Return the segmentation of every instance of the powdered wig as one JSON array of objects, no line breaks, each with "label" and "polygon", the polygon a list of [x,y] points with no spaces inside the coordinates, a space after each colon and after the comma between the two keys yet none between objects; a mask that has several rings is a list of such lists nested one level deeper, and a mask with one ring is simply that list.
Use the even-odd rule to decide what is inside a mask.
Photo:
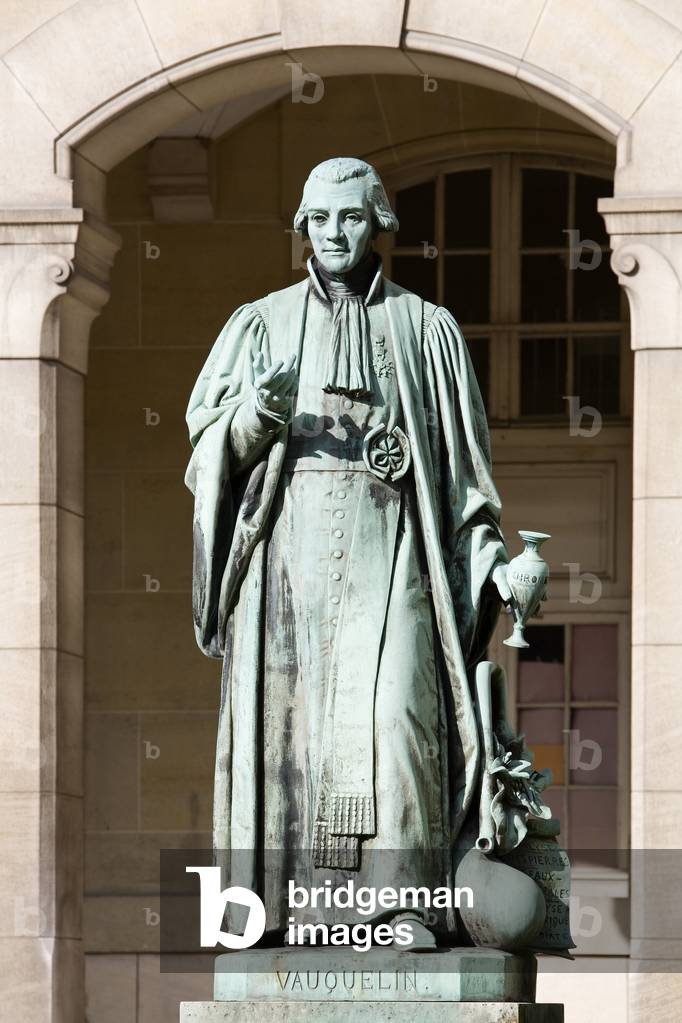
[{"label": "powdered wig", "polygon": [[314,181],[340,183],[353,179],[366,179],[367,194],[376,234],[381,231],[392,232],[398,230],[398,221],[390,205],[383,185],[377,172],[371,165],[357,158],[338,157],[322,162],[313,168],[304,186],[302,200],[294,219],[294,229],[308,238],[307,222],[308,198],[309,186]]}]

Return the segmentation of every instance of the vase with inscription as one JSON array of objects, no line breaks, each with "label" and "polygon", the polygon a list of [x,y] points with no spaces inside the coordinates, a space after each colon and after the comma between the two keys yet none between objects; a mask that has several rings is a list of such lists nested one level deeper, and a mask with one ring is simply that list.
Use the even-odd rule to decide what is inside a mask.
[{"label": "vase with inscription", "polygon": [[524,637],[524,627],[529,618],[538,612],[540,601],[546,599],[546,589],[549,577],[548,567],[540,553],[540,546],[552,536],[548,534],[534,531],[520,530],[519,534],[525,545],[523,552],[511,560],[508,567],[507,578],[513,596],[512,607],[514,622],[512,635],[503,641],[505,645],[518,648],[527,648],[529,645]]}]

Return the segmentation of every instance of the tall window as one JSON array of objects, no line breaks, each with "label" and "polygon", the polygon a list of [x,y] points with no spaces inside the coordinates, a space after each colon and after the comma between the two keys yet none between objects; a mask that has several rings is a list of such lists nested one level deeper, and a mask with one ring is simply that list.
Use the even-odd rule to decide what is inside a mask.
[{"label": "tall window", "polygon": [[523,419],[529,421],[567,419],[572,401],[597,408],[604,418],[629,415],[629,370],[626,307],[616,278],[609,266],[608,238],[596,205],[599,197],[612,193],[609,171],[598,165],[585,165],[576,171],[574,161],[553,157],[493,155],[487,158],[465,159],[434,172],[427,180],[407,182],[393,196],[400,225],[391,254],[391,277],[398,283],[450,309],[462,325],[491,420]]},{"label": "tall window", "polygon": [[530,647],[519,651],[516,698],[517,728],[535,754],[535,768],[551,768],[554,782],[546,797],[553,812],[561,821],[561,833],[577,863],[595,862],[610,866],[618,866],[615,850],[622,844],[619,826],[619,783],[624,784],[627,779],[621,779],[619,752],[620,743],[618,686],[619,670],[618,625],[614,623],[531,625],[525,630]]}]

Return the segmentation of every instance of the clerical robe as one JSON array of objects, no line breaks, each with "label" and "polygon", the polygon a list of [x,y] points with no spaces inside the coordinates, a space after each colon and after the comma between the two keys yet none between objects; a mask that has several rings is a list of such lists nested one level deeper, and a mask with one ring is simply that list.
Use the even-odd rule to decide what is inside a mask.
[{"label": "clerical robe", "polygon": [[[480,764],[479,741],[467,669],[485,649],[499,604],[490,576],[496,562],[507,560],[499,525],[500,503],[492,481],[486,418],[463,338],[453,317],[377,274],[364,300],[370,331],[370,394],[353,398],[324,390],[332,307],[311,266],[309,280],[237,309],[219,336],[191,396],[187,419],[194,451],[186,479],[195,496],[195,629],[202,651],[223,661],[214,804],[214,847],[230,881],[251,887],[265,898],[268,928],[285,927],[289,914],[281,889],[289,877],[308,887],[324,877],[356,877],[358,883],[391,884],[379,851],[406,851],[401,864],[410,882],[434,887],[453,882],[453,850],[475,798]],[[261,352],[266,364],[298,354],[299,384],[291,422],[284,426],[259,405],[254,387],[253,360]]]}]

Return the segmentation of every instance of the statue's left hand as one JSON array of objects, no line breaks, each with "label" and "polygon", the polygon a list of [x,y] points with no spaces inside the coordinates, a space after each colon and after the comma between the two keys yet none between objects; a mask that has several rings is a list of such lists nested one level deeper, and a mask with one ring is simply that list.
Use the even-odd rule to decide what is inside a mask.
[{"label": "statue's left hand", "polygon": [[492,573],[492,580],[496,586],[501,599],[504,604],[509,604],[512,600],[512,592],[508,582],[507,575],[508,565],[505,563],[498,563],[495,567]]}]

